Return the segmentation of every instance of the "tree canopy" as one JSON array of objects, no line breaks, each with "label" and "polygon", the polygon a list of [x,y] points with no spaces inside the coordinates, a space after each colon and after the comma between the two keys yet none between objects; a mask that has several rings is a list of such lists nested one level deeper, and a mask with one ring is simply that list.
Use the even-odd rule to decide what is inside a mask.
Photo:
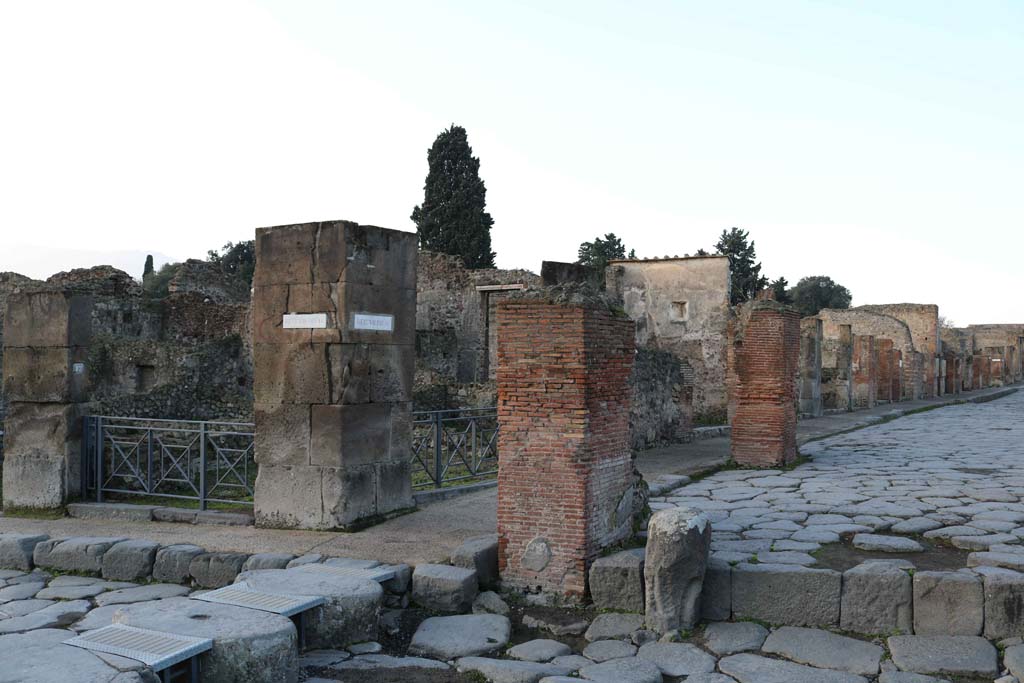
[{"label": "tree canopy", "polygon": [[208,250],[207,261],[219,265],[224,273],[240,281],[247,289],[251,287],[255,266],[255,248],[253,240],[247,240],[236,243],[228,242],[220,251]]},{"label": "tree canopy", "polygon": [[[602,272],[610,260],[622,259],[627,257],[626,249],[622,241],[613,233],[606,233],[604,238],[596,237],[593,241],[581,243],[578,252],[578,264],[590,266]],[[628,257],[635,258],[635,250],[630,250]]]},{"label": "tree canopy", "polygon": [[715,246],[717,253],[729,257],[731,276],[731,304],[736,305],[753,299],[757,292],[769,285],[768,278],[761,275],[761,264],[756,261],[755,241],[749,240],[748,232],[735,227],[730,230],[724,230]]},{"label": "tree canopy", "polygon": [[852,301],[852,295],[847,288],[835,282],[829,276],[810,276],[802,278],[793,288],[787,291],[792,299],[793,305],[798,309],[803,317],[814,316],[821,310],[826,308],[839,309],[849,308]]},{"label": "tree canopy", "polygon": [[466,268],[493,268],[495,254],[491,249],[490,231],[494,221],[486,209],[486,188],[479,174],[480,160],[473,156],[465,128],[453,125],[439,134],[428,152],[428,174],[425,181],[423,203],[414,208],[411,218],[416,225],[421,248],[461,256]]},{"label": "tree canopy", "polygon": [[787,289],[788,285],[788,280],[782,276],[771,282],[769,286],[772,289],[775,300],[781,303],[788,304],[792,303],[792,297]]}]

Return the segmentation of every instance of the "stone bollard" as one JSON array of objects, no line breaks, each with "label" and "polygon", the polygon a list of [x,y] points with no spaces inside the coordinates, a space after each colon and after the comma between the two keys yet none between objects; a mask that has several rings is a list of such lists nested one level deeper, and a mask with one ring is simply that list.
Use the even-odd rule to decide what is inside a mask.
[{"label": "stone bollard", "polygon": [[648,628],[659,633],[692,628],[700,618],[700,600],[704,576],[710,552],[711,526],[706,516],[700,511],[683,508],[659,510],[650,518],[644,571],[646,624]]}]

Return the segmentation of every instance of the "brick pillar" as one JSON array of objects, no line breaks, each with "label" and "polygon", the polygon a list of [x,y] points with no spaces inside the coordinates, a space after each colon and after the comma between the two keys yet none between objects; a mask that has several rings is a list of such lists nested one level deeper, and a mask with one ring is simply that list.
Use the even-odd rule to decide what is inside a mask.
[{"label": "brick pillar", "polygon": [[877,387],[876,399],[880,401],[892,402],[894,399],[892,393],[892,376],[894,372],[894,345],[892,339],[876,338],[876,349],[878,362],[876,371]]},{"label": "brick pillar", "polygon": [[813,416],[819,416],[823,414],[822,400],[822,334],[823,324],[820,318],[806,318],[801,321],[801,337],[799,383],[799,409],[802,414]]},{"label": "brick pillar", "polygon": [[853,406],[857,409],[870,408],[874,406],[877,393],[877,380],[876,369],[877,354],[874,336],[859,336],[854,337],[853,358]]},{"label": "brick pillar", "polygon": [[81,424],[88,395],[87,355],[91,332],[92,298],[65,292],[12,293],[8,298],[5,325],[3,364],[3,385],[9,404],[5,422],[3,477],[3,504],[6,511],[59,509],[80,492],[80,450]]},{"label": "brick pillar", "polygon": [[417,235],[341,221],[262,228],[256,231],[256,266],[253,295],[254,379],[256,432],[255,457],[259,467],[253,504],[258,526],[318,529],[343,529],[363,525],[413,505],[410,468],[411,440],[411,395],[414,363]]},{"label": "brick pillar", "polygon": [[797,457],[796,438],[796,378],[799,367],[800,343],[800,317],[794,310],[771,301],[753,303],[748,321],[742,330],[735,330],[730,345],[734,351],[737,384],[735,390],[735,410],[731,434],[732,458],[740,465],[767,467],[780,465],[793,461]]},{"label": "brick pillar", "polygon": [[629,434],[630,392],[628,384],[634,357],[635,323],[599,308],[512,298],[499,304],[498,394],[499,444],[498,507],[499,565],[504,585],[539,588],[576,599],[585,595],[585,578],[590,564],[605,547],[623,540],[631,534],[634,492]]},{"label": "brick pillar", "polygon": [[903,354],[902,350],[894,349],[893,354],[893,369],[891,379],[892,390],[891,388],[892,401],[903,401]]}]

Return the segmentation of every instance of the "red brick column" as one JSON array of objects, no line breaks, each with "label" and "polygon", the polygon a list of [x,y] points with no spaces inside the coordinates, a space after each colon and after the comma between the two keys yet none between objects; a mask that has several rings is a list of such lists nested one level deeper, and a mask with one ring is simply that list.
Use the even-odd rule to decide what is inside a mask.
[{"label": "red brick column", "polygon": [[892,392],[892,401],[898,402],[903,400],[903,385],[902,381],[903,375],[903,354],[902,350],[894,349],[893,356],[893,370],[891,380]]},{"label": "red brick column", "polygon": [[635,324],[603,309],[516,298],[498,304],[498,372],[499,464],[498,503],[499,565],[505,585],[534,587],[572,597],[583,597],[587,570],[602,548],[620,541],[631,533],[634,490],[629,435],[630,392],[628,383],[633,364]]},{"label": "red brick column", "polygon": [[892,339],[876,338],[876,347],[878,363],[876,375],[877,381],[876,399],[892,402],[896,398],[892,393],[892,379],[894,372],[894,345]]},{"label": "red brick column", "polygon": [[853,362],[853,405],[854,409],[870,408],[874,406],[877,393],[877,355],[874,336],[858,336],[854,337]]},{"label": "red brick column", "polygon": [[735,328],[731,345],[735,366],[734,412],[731,436],[733,460],[742,465],[770,467],[793,461],[797,455],[796,441],[797,403],[796,380],[799,367],[800,339],[800,318],[797,312],[774,302],[764,301],[753,304],[748,320],[742,328]]}]

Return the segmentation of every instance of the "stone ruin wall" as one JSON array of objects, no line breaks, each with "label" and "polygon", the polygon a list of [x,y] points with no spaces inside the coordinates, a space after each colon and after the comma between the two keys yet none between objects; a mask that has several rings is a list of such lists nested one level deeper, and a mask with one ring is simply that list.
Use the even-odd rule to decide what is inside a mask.
[{"label": "stone ruin wall", "polygon": [[929,398],[936,396],[938,386],[936,361],[940,351],[938,316],[938,306],[933,304],[904,304],[867,305],[859,307],[855,310],[877,313],[895,318],[905,323],[911,334],[914,349],[922,355],[921,363],[922,371],[922,397]]}]

